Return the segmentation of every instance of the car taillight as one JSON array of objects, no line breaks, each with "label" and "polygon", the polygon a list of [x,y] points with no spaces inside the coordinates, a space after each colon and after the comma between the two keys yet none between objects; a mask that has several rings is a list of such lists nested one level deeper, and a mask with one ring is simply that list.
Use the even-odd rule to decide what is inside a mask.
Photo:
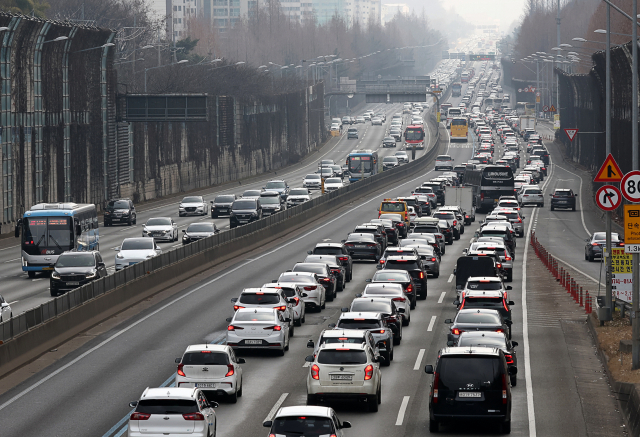
[{"label": "car taillight", "polygon": [[407,293],[412,293],[413,289],[412,283],[411,285],[410,283],[407,287]]},{"label": "car taillight", "polygon": [[600,244],[598,243],[594,243],[596,242],[592,243],[592,246],[597,246]]},{"label": "car taillight", "polygon": [[330,282],[330,278],[321,278],[320,280],[324,282]]},{"label": "car taillight", "polygon": [[514,362],[512,355],[508,354],[505,354],[506,362],[508,364],[513,364]]},{"label": "car taillight", "polygon": [[150,418],[150,414],[146,413],[143,413],[135,412],[130,416],[130,420],[147,420]]},{"label": "car taillight", "polygon": [[365,374],[364,379],[365,381],[368,380],[372,379],[373,373],[373,367],[372,365],[368,365],[364,370]]},{"label": "car taillight", "polygon": [[518,220],[518,223],[522,223],[522,219],[520,217]]},{"label": "car taillight", "polygon": [[512,258],[508,256],[506,257],[505,258],[506,261],[511,261],[512,259]]},{"label": "car taillight", "polygon": [[300,298],[296,297],[292,298],[294,299],[296,303],[294,304],[297,306],[299,304]]},{"label": "car taillight", "polygon": [[286,306],[279,306],[277,307],[273,308],[280,311],[284,311],[286,310]]},{"label": "car taillight", "polygon": [[312,379],[319,380],[319,367],[315,364],[313,364],[311,368],[311,375]]},{"label": "car taillight", "polygon": [[424,272],[420,271],[419,275],[420,279],[424,279]]},{"label": "car taillight", "polygon": [[457,220],[454,220],[453,223],[454,226],[458,225],[457,224]]},{"label": "car taillight", "polygon": [[502,333],[504,332],[504,330],[500,328],[499,328],[495,330],[495,332]]},{"label": "car taillight", "polygon": [[620,242],[619,241],[618,246],[623,247],[624,246],[624,242]]},{"label": "car taillight", "polygon": [[399,225],[397,226],[404,227],[404,223],[401,222],[397,224]]},{"label": "car taillight", "polygon": [[228,331],[241,330],[245,329],[244,328],[232,325],[229,325],[228,327]]},{"label": "car taillight", "polygon": [[338,259],[341,261],[348,261],[348,258],[346,257],[339,257]]},{"label": "car taillight", "polygon": [[403,297],[396,297],[392,299],[393,301],[404,302],[407,300]]},{"label": "car taillight", "polygon": [[204,415],[198,412],[193,412],[195,413],[188,413],[182,414],[184,420],[197,421],[204,421]]},{"label": "car taillight", "polygon": [[502,376],[502,402],[503,404],[507,404],[507,385],[506,374],[503,373]]},{"label": "car taillight", "polygon": [[177,370],[177,374],[180,376],[186,376],[183,370],[184,364],[179,364]]},{"label": "car taillight", "polygon": [[375,247],[378,245],[374,243],[369,243],[368,242],[367,247]]},{"label": "car taillight", "polygon": [[265,327],[262,329],[266,330],[281,331],[282,327],[278,325],[274,325],[274,326]]},{"label": "car taillight", "polygon": [[309,291],[316,290],[317,286],[306,286],[305,285],[304,290]]},{"label": "car taillight", "polygon": [[236,305],[234,305],[234,311],[237,311],[239,309],[243,309],[244,307]]},{"label": "car taillight", "polygon": [[377,330],[373,330],[370,332],[378,334],[383,334],[385,333],[385,329],[381,329]]},{"label": "car taillight", "polygon": [[439,373],[435,372],[434,375],[432,390],[433,396],[432,395],[433,400],[433,404],[438,402],[438,393],[439,377]]},{"label": "car taillight", "polygon": [[481,196],[481,200],[484,200],[484,193],[481,193],[480,198]]},{"label": "car taillight", "polygon": [[433,256],[431,259],[431,262],[435,262],[436,260],[435,256],[434,258]]},{"label": "car taillight", "polygon": [[350,243],[345,243],[345,247],[354,247],[354,244]]},{"label": "car taillight", "polygon": [[464,331],[458,328],[454,328],[452,331],[452,334],[455,335],[460,335],[463,331],[464,333]]},{"label": "car taillight", "polygon": [[228,371],[225,375],[225,377],[229,377],[234,375],[235,372],[233,364],[227,364]]},{"label": "car taillight", "polygon": [[496,264],[497,268],[502,268],[502,264],[500,263],[498,263]]}]

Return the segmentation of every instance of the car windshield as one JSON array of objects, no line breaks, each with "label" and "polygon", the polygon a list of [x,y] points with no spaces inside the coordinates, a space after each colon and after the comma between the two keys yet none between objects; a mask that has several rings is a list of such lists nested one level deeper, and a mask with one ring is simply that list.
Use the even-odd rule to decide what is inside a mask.
[{"label": "car windshield", "polygon": [[392,269],[415,270],[420,270],[416,260],[386,260],[385,266]]},{"label": "car windshield", "polygon": [[157,415],[184,414],[199,412],[198,406],[195,400],[185,399],[144,399],[139,401],[136,407],[136,412]]},{"label": "car windshield", "polygon": [[214,203],[232,203],[235,199],[235,197],[231,195],[220,195],[215,198]]},{"label": "car windshield", "polygon": [[323,264],[307,263],[302,264],[296,264],[291,271],[296,272],[307,272],[319,274],[323,275],[326,274],[326,268]]},{"label": "car windshield", "polygon": [[350,329],[376,329],[380,328],[381,322],[376,319],[363,319],[345,319],[339,320],[337,325],[339,328]]},{"label": "car windshield", "polygon": [[256,305],[268,305],[277,304],[281,301],[277,294],[269,293],[264,293],[242,293],[237,303]]},{"label": "car windshield", "polygon": [[398,272],[379,272],[374,275],[373,281],[381,282],[386,281],[397,281],[399,282],[408,281],[409,279],[406,274]]},{"label": "car windshield", "polygon": [[187,233],[196,232],[214,232],[215,230],[214,225],[212,224],[198,223],[194,224],[191,224],[187,229]]},{"label": "car windshield", "polygon": [[359,234],[357,235],[349,235],[348,239],[347,239],[346,243],[359,242],[364,242],[373,243],[375,242],[375,238],[373,234]]},{"label": "car windshield", "polygon": [[121,250],[149,250],[154,249],[154,242],[153,238],[143,238],[145,239],[126,240],[122,243]]},{"label": "car windshield", "polygon": [[315,255],[342,255],[342,251],[340,247],[315,247],[313,251],[314,256]]},{"label": "car windshield", "polygon": [[554,193],[554,196],[559,197],[571,197],[571,191],[559,190]]},{"label": "car windshield", "polygon": [[184,355],[181,363],[185,365],[225,365],[229,364],[229,359],[227,353],[215,352],[208,350],[202,350],[204,351],[193,352],[189,352]]},{"label": "car windshield", "polygon": [[392,137],[386,137],[382,140],[385,142],[395,142],[395,139]]},{"label": "car windshield", "polygon": [[482,308],[492,308],[501,307],[502,303],[502,297],[483,297],[467,296],[464,301],[465,301],[465,307]]},{"label": "car windshield", "polygon": [[266,321],[267,322],[274,322],[274,317],[273,313],[267,312],[258,312],[244,311],[236,313],[235,318],[234,316],[233,322],[254,321],[262,322]]},{"label": "car windshield", "polygon": [[391,314],[392,310],[391,305],[387,302],[376,301],[366,300],[361,301],[354,301],[351,306],[351,312],[371,312]]},{"label": "car windshield", "polygon": [[256,202],[252,200],[236,200],[232,205],[232,210],[251,210],[256,209]]},{"label": "car windshield", "polygon": [[309,193],[307,189],[292,189],[289,193],[290,197],[292,195],[308,195]]},{"label": "car windshield", "polygon": [[341,179],[339,178],[328,178],[325,180],[325,184],[331,184],[342,183]]},{"label": "car windshield", "polygon": [[182,203],[202,203],[202,198],[193,196],[194,197],[187,197],[183,198]]},{"label": "car windshield", "polygon": [[381,211],[386,212],[405,212],[405,207],[407,205],[403,202],[384,202],[381,206]]},{"label": "car windshield", "polygon": [[338,343],[353,344],[364,344],[364,337],[357,337],[353,338],[345,337],[329,337],[327,338],[321,338],[319,344],[334,344]]},{"label": "car windshield", "polygon": [[499,230],[483,230],[481,233],[482,236],[494,236],[499,237],[506,238],[507,236],[506,232]]},{"label": "car windshield", "polygon": [[[593,240],[606,240],[606,233],[600,232],[594,233]],[[612,241],[619,241],[619,234],[615,233],[612,233],[611,235]]]},{"label": "car windshield", "polygon": [[331,349],[329,350],[322,350],[319,352],[317,361],[321,364],[343,365],[356,364],[367,364],[367,357],[364,350],[350,350],[352,349],[340,350]]},{"label": "car windshield", "polygon": [[498,357],[489,356],[485,357],[471,356],[460,357],[456,356],[445,356],[441,358],[439,365],[439,380],[442,384],[444,389],[454,390],[472,383],[478,387],[482,387],[487,381],[492,385],[500,381],[500,362]]},{"label": "car windshield", "polygon": [[312,437],[330,435],[335,433],[331,418],[321,417],[316,417],[304,416],[302,417],[284,417],[276,418],[273,422],[271,433],[277,435],[303,435],[307,437]]},{"label": "car windshield", "polygon": [[459,339],[457,345],[460,346],[478,346],[496,348],[506,348],[506,339],[503,337],[491,336],[493,337],[477,336],[472,336],[462,335]]},{"label": "car windshield", "polygon": [[483,324],[500,324],[499,318],[495,315],[491,314],[476,312],[471,312],[469,313],[459,313],[456,318],[455,323],[460,323]]},{"label": "car windshield", "polygon": [[261,199],[261,204],[265,205],[266,204],[280,204],[280,200],[278,196],[262,196]]},{"label": "car windshield", "polygon": [[286,187],[285,183],[283,182],[268,182],[265,187],[267,190],[272,189],[285,189]]},{"label": "car windshield", "polygon": [[107,206],[107,208],[112,209],[129,209],[130,206],[128,201],[124,201],[118,200],[120,201],[110,201]]},{"label": "car windshield", "polygon": [[468,281],[465,288],[471,290],[502,290],[502,283],[493,281]]},{"label": "car windshield", "polygon": [[394,163],[398,163],[398,159],[395,157],[385,157],[384,159],[383,157],[383,162]]},{"label": "car windshield", "polygon": [[95,265],[94,255],[86,253],[84,254],[64,254],[60,255],[55,265],[57,267],[90,267]]},{"label": "car windshield", "polygon": [[542,194],[541,190],[537,189],[527,189],[524,194]]},{"label": "car windshield", "polygon": [[261,191],[259,190],[245,190],[247,191],[243,192],[242,197],[259,197],[261,193]]},{"label": "car windshield", "polygon": [[171,219],[165,218],[152,218],[147,221],[146,226],[170,226],[171,224]]},{"label": "car windshield", "polygon": [[305,283],[314,284],[315,280],[312,276],[308,275],[298,275],[294,273],[284,273],[279,277],[278,282]]}]

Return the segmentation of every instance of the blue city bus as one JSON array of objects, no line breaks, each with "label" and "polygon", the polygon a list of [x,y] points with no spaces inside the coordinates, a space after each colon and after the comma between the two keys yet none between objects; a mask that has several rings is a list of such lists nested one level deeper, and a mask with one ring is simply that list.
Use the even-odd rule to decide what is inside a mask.
[{"label": "blue city bus", "polygon": [[346,163],[349,173],[349,178],[350,182],[355,182],[374,175],[380,172],[378,156],[376,151],[368,150],[356,150],[348,155]]},{"label": "blue city bus", "polygon": [[35,204],[30,210],[24,213],[23,217],[18,223],[15,230],[15,238],[21,237],[21,248],[22,270],[28,272],[29,277],[34,277],[37,272],[50,271],[62,252],[74,250],[78,251],[99,250],[99,240],[98,219],[95,205],[91,204],[59,203]]}]

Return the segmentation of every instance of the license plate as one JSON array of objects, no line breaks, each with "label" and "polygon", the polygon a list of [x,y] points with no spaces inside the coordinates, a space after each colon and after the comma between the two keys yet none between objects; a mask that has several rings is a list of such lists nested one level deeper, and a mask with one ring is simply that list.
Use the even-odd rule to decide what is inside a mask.
[{"label": "license plate", "polygon": [[112,218],[112,221],[120,221],[120,218]]},{"label": "license plate", "polygon": [[262,344],[262,340],[245,340],[245,344],[254,345],[260,345]]},{"label": "license plate", "polygon": [[459,392],[458,395],[459,397],[463,398],[480,398],[481,396],[481,392]]},{"label": "license plate", "polygon": [[241,223],[248,223],[248,220],[238,220],[240,224]]},{"label": "license plate", "polygon": [[66,285],[71,286],[78,286],[79,284],[79,282],[66,282]]},{"label": "license plate", "polygon": [[366,246],[364,245],[355,245],[356,248],[366,248]]},{"label": "license plate", "polygon": [[196,387],[201,388],[216,388],[216,384],[214,383],[195,383]]},{"label": "license plate", "polygon": [[353,376],[354,375],[330,375],[332,381],[333,380],[344,380],[351,381]]},{"label": "license plate", "polygon": [[225,208],[220,208],[219,211],[222,212],[227,212],[227,209]]}]

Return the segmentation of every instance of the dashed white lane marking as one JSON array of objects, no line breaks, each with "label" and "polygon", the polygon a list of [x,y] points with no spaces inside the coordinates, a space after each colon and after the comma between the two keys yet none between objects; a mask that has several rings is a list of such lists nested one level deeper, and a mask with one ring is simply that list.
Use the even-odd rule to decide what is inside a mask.
[{"label": "dashed white lane marking", "polygon": [[425,353],[425,349],[420,349],[414,366],[413,370],[419,370],[422,361]]},{"label": "dashed white lane marking", "polygon": [[5,261],[5,263],[8,263],[16,261],[22,259],[20,258],[17,258],[13,259]]},{"label": "dashed white lane marking", "polygon": [[19,302],[17,299],[16,301],[10,302],[9,301],[9,305],[15,304],[15,303]]},{"label": "dashed white lane marking", "polygon": [[447,282],[450,283],[451,283],[454,277],[454,274],[451,274]]},{"label": "dashed white lane marking", "polygon": [[263,422],[271,420],[280,407],[287,397],[289,393],[283,393],[278,400],[274,405],[266,417],[263,421]]},{"label": "dashed white lane marking", "polygon": [[439,304],[442,303],[444,298],[446,294],[446,292],[442,292],[440,297],[438,301]]},{"label": "dashed white lane marking", "polygon": [[433,315],[435,316],[432,316],[428,327],[427,331],[430,332],[433,330],[433,327],[435,323],[437,316]]},{"label": "dashed white lane marking", "polygon": [[403,400],[402,401],[396,422],[396,426],[401,426],[403,423],[403,421],[408,404],[410,397],[411,396],[404,396]]},{"label": "dashed white lane marking", "polygon": [[306,362],[306,360],[302,367],[305,368],[309,367],[311,366],[311,362]]}]

